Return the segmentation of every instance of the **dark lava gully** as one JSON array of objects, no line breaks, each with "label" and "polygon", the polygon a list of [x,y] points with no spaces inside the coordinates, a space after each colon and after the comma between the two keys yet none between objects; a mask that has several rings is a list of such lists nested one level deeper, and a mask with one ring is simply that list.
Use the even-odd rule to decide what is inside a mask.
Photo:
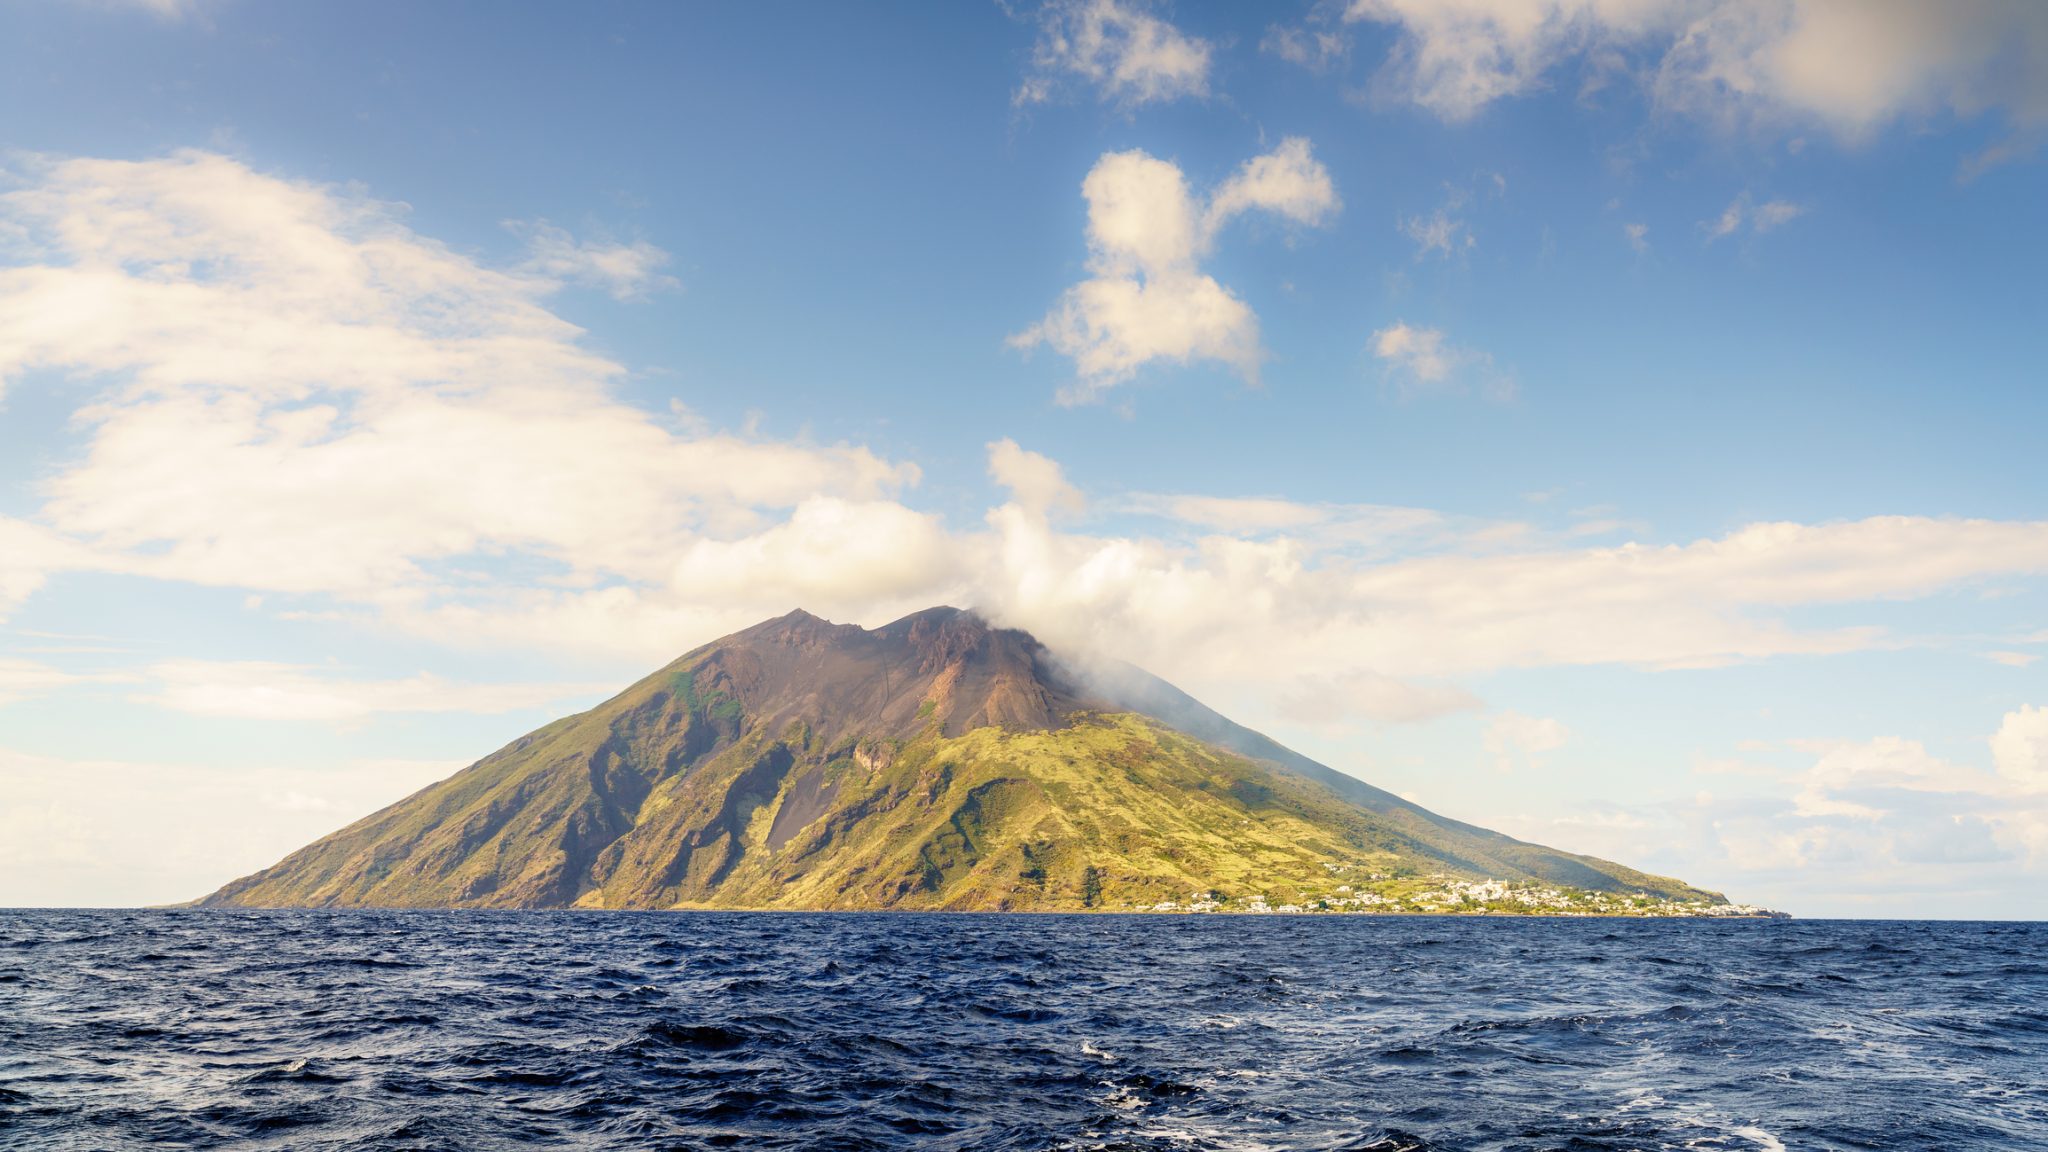
[{"label": "dark lava gully", "polygon": [[161,911],[0,911],[0,1144],[10,1149],[191,1148],[310,1149],[1284,1149],[1291,1150],[2048,1149],[2048,927],[2023,924],[1526,920],[1441,918]]}]

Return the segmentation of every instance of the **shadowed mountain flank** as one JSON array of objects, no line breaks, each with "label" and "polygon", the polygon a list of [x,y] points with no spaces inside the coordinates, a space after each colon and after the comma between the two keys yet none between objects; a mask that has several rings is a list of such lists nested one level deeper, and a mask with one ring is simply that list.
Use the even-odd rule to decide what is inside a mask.
[{"label": "shadowed mountain flank", "polygon": [[453,775],[206,897],[203,904],[251,906],[1069,909],[1149,907],[1166,902],[1359,902],[1365,893],[1492,879],[1645,899],[1719,902],[1719,896],[1600,860],[1537,846],[1437,815],[1298,754],[1217,714],[1165,682],[1128,666],[1077,672],[1024,632],[993,627],[972,612],[936,607],[869,631],[794,611],[695,650],[593,709],[543,727]]}]

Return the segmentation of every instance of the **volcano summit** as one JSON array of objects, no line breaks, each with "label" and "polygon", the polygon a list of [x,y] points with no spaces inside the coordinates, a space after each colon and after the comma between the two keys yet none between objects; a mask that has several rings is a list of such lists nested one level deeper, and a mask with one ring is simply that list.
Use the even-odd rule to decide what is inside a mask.
[{"label": "volcano summit", "polygon": [[551,723],[451,776],[210,895],[201,904],[264,907],[362,907],[1070,910],[1155,908],[1660,912],[1732,911],[1718,894],[1593,858],[1556,851],[1443,817],[1282,747],[1135,668],[1083,676],[1023,632],[992,627],[972,612],[936,607],[869,631],[793,611],[695,650],[592,710]]}]

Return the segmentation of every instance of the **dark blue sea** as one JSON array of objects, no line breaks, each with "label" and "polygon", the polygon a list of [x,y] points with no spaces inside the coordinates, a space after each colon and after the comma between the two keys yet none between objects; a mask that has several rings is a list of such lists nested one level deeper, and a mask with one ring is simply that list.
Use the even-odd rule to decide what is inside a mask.
[{"label": "dark blue sea", "polygon": [[182,911],[0,911],[0,1147],[15,1149],[1241,1149],[1252,1150],[2045,1149],[2048,1137],[2048,924],[1109,916],[246,912]]}]

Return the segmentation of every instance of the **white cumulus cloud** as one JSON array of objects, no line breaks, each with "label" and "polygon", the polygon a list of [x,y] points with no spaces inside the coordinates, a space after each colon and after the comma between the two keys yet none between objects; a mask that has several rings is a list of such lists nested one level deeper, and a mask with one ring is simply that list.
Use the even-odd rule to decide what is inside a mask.
[{"label": "white cumulus cloud", "polygon": [[1320,225],[1336,214],[1341,204],[1327,170],[1314,158],[1309,142],[1303,137],[1288,137],[1270,152],[1247,161],[1213,193],[1203,221],[1204,243],[1233,218],[1253,209],[1271,212],[1303,225]]},{"label": "white cumulus cloud", "polygon": [[[623,367],[581,346],[578,330],[545,308],[548,278],[486,267],[406,228],[399,210],[351,191],[264,174],[225,156],[189,151],[153,161],[34,158],[16,189],[0,197],[0,220],[15,237],[0,263],[0,383],[37,368],[63,372],[88,399],[76,414],[84,448],[50,473],[38,512],[0,524],[1,612],[56,572],[89,569],[261,591],[331,596],[419,626],[491,616],[565,613],[588,621],[652,596],[669,622],[725,618],[730,606],[671,583],[677,559],[696,544],[756,534],[824,491],[851,503],[886,499],[918,481],[918,470],[852,446],[822,446],[678,429],[610,395]],[[522,582],[478,576],[512,561],[537,574]]]},{"label": "white cumulus cloud", "polygon": [[1817,755],[1815,763],[1801,776],[1801,791],[1795,799],[1796,813],[1803,817],[1835,816],[1878,821],[1886,814],[1884,808],[1874,806],[1862,795],[1875,791],[1961,791],[1988,783],[1980,771],[1960,767],[1930,755],[1921,742],[1897,737],[1884,737],[1866,741],[1804,741],[1798,746]]},{"label": "white cumulus cloud", "polygon": [[2048,126],[2048,6],[2029,0],[1951,0],[1938,4],[1907,0],[1351,0],[1344,19],[1393,26],[1401,35],[1381,77],[1382,86],[1451,120],[1467,119],[1495,101],[1540,91],[1569,61],[1589,61],[1589,84],[1619,70],[1641,75],[1657,106],[1716,120],[1762,119],[1817,123],[1853,142],[1896,120],[1945,112],[1964,118],[1999,109],[2013,129],[2016,139],[1985,154],[1989,162],[2030,146]]},{"label": "white cumulus cloud", "polygon": [[[989,474],[1011,494],[982,518],[958,525],[904,502],[918,470],[860,448],[691,431],[611,395],[622,366],[585,348],[530,275],[487,268],[407,229],[395,210],[347,191],[267,175],[220,156],[186,154],[147,162],[40,161],[0,208],[17,237],[0,266],[0,375],[50,368],[72,377],[81,445],[48,465],[41,506],[0,526],[0,595],[17,605],[69,571],[240,589],[263,597],[256,611],[325,613],[455,646],[500,645],[656,662],[793,606],[868,624],[941,601],[973,605],[1065,649],[1128,658],[1215,700],[1273,700],[1300,713],[1417,718],[1471,706],[1458,681],[1502,669],[1604,663],[1668,669],[1907,644],[1884,628],[1887,602],[2048,573],[2048,523],[1914,517],[1752,525],[1696,541],[1602,546],[1422,509],[1186,494],[1096,497],[1150,527],[1126,534],[1047,514],[1088,505],[1053,458],[1006,439],[989,445]],[[348,716],[411,693],[476,709],[498,705],[461,685],[195,664],[158,680],[157,696],[203,711]],[[1164,216],[1117,202],[1130,187],[1092,197],[1104,275],[1186,264],[1211,228],[1211,204],[1167,196]],[[1309,220],[1335,208],[1285,163],[1244,169],[1229,202]],[[1125,153],[1111,183],[1182,185],[1171,165]],[[1386,349],[1424,371],[1455,348],[1411,334]],[[1800,618],[1805,605],[1834,605],[1823,622]]]},{"label": "white cumulus cloud", "polygon": [[1020,447],[1014,440],[1006,438],[987,445],[989,475],[999,485],[1011,493],[1013,500],[1026,509],[1041,512],[1052,510],[1080,512],[1087,504],[1081,493],[1067,481],[1059,464],[1046,456]]},{"label": "white cumulus cloud", "polygon": [[1088,205],[1089,278],[1069,289],[1041,321],[1010,339],[1014,347],[1045,345],[1074,360],[1078,380],[1060,396],[1067,404],[1092,400],[1152,362],[1218,361],[1255,381],[1261,354],[1257,319],[1251,308],[1199,267],[1221,231],[1232,219],[1257,209],[1306,226],[1325,222],[1341,208],[1333,182],[1304,139],[1290,137],[1270,152],[1246,162],[1201,205],[1178,166],[1138,150],[1103,155],[1084,180],[1082,191]]},{"label": "white cumulus cloud", "polygon": [[2004,716],[2000,727],[1991,739],[1993,759],[1998,774],[2009,784],[2029,792],[2048,792],[2048,707],[2024,706]]}]

